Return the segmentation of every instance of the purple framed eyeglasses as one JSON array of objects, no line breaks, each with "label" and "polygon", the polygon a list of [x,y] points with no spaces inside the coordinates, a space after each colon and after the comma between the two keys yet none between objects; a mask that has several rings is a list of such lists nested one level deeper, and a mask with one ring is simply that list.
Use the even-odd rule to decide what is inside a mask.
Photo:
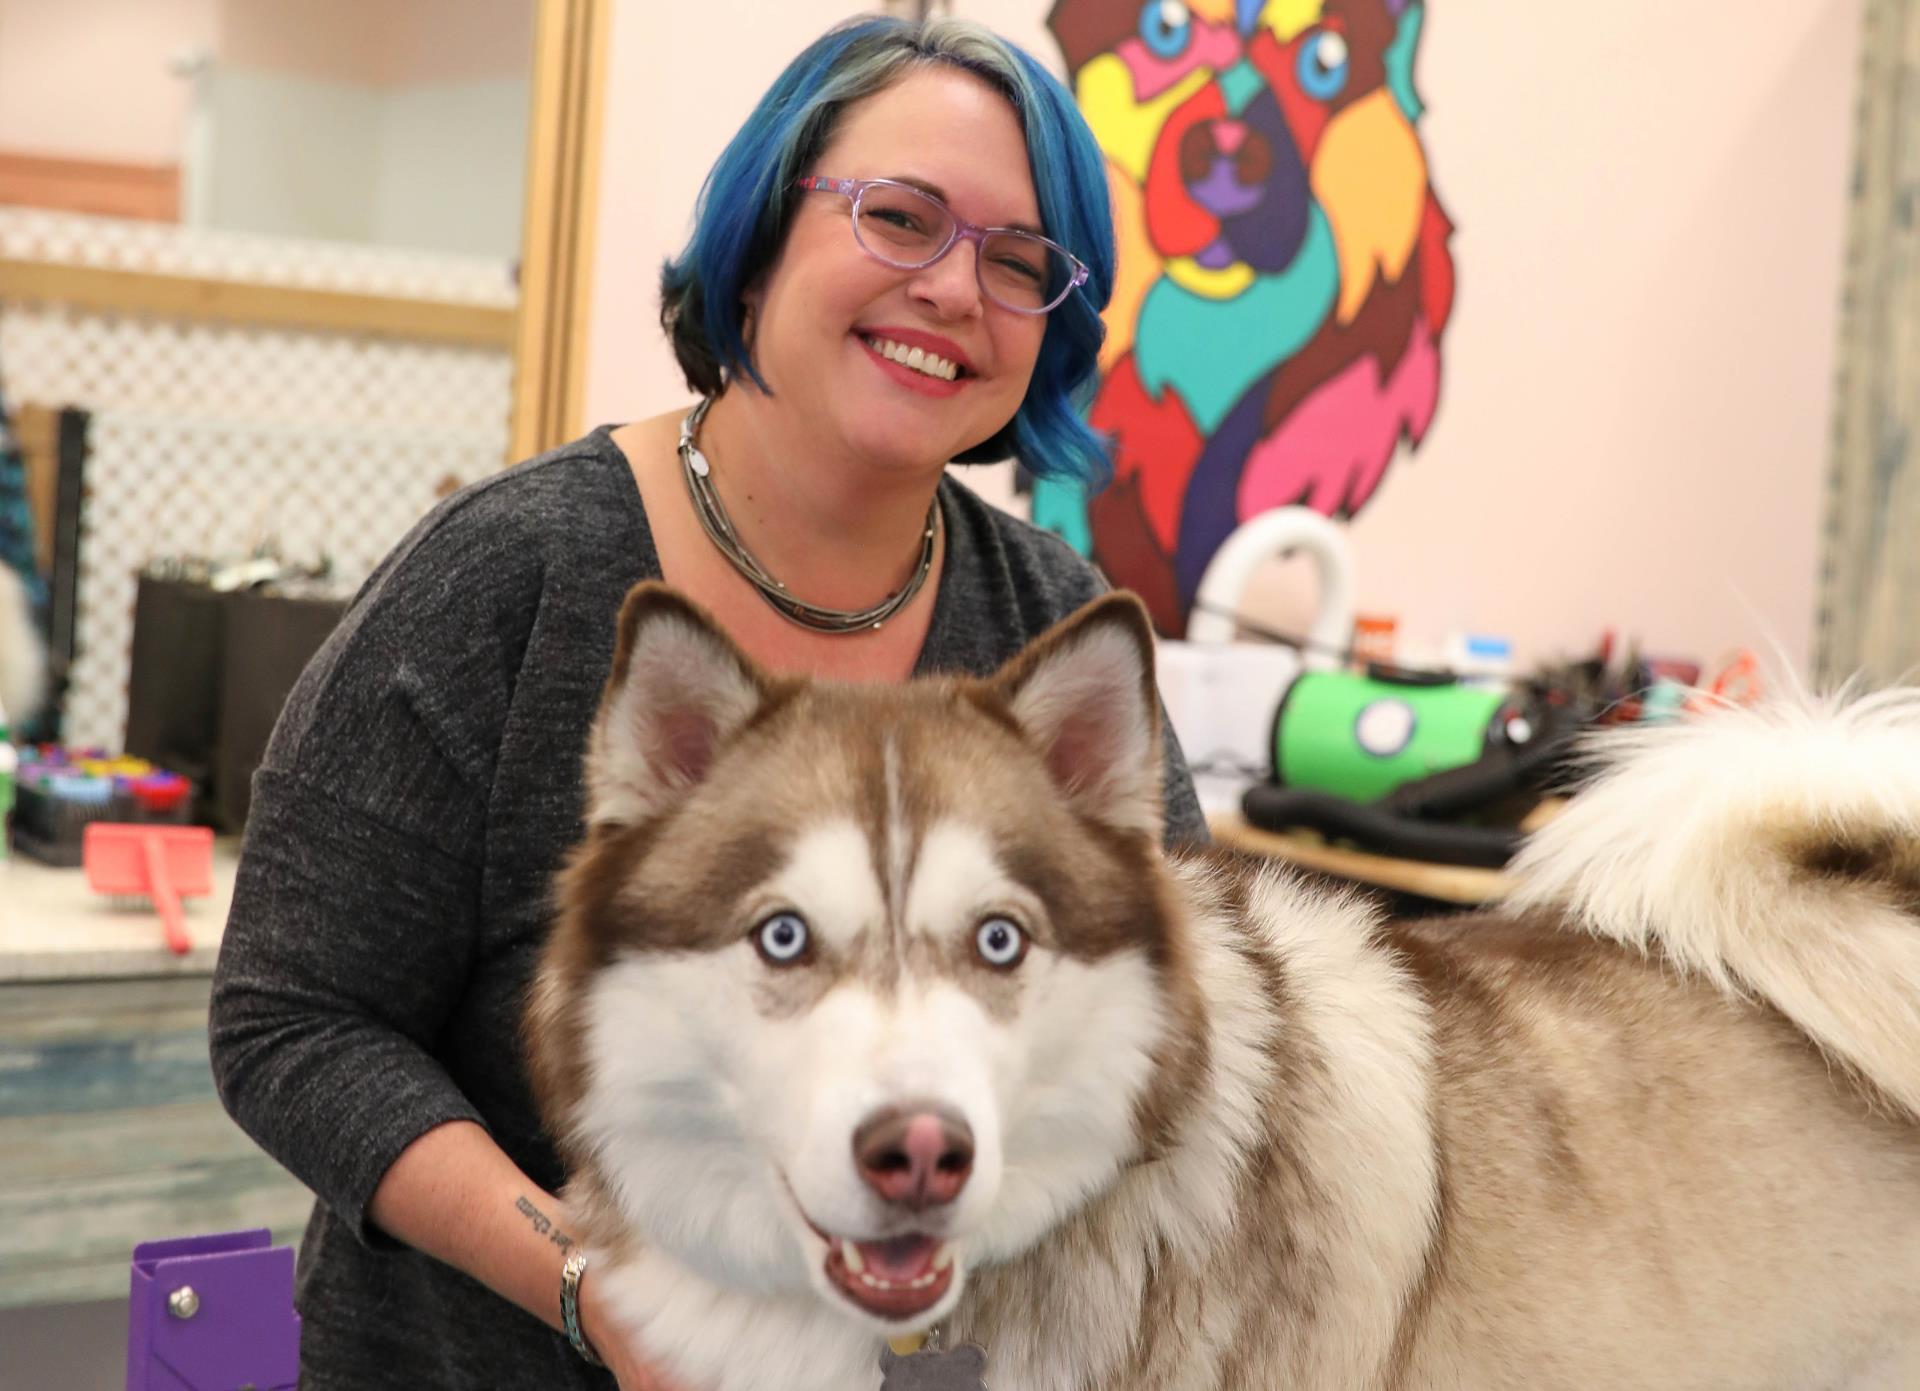
[{"label": "purple framed eyeglasses", "polygon": [[1089,268],[1064,248],[1046,238],[1022,229],[982,227],[963,221],[934,196],[909,184],[889,179],[854,180],[806,177],[795,180],[796,189],[844,195],[852,200],[852,226],[857,243],[873,259],[901,269],[920,269],[939,261],[962,239],[976,244],[976,276],[982,292],[997,305],[1017,314],[1047,314],[1088,278]]}]

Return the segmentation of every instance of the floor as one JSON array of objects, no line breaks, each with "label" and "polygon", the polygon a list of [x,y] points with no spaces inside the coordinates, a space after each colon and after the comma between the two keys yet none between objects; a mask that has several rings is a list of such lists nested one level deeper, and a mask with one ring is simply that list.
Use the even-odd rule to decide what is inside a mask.
[{"label": "floor", "polygon": [[121,1391],[125,1383],[126,1300],[107,1301],[0,1310],[0,1391]]}]

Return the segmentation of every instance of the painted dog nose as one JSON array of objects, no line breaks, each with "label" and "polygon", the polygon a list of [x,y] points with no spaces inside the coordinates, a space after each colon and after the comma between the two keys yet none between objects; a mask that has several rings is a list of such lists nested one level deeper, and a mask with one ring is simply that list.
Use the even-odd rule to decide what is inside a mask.
[{"label": "painted dog nose", "polygon": [[1212,122],[1212,135],[1215,146],[1221,153],[1230,156],[1238,150],[1248,134],[1248,128],[1245,123],[1233,120],[1217,119]]},{"label": "painted dog nose", "polygon": [[953,1202],[967,1184],[974,1157],[974,1139],[968,1122],[952,1107],[928,1101],[878,1109],[860,1124],[853,1137],[853,1159],[864,1182],[883,1199],[917,1211]]}]

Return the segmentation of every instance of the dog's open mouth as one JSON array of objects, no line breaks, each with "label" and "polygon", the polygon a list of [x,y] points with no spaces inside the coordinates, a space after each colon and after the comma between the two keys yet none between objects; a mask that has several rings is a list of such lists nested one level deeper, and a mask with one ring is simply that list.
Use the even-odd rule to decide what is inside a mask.
[{"label": "dog's open mouth", "polygon": [[867,1242],[829,1238],[825,1270],[830,1282],[857,1306],[876,1317],[891,1320],[907,1319],[929,1310],[945,1296],[952,1284],[955,1269],[953,1244],[931,1236],[917,1234]]}]

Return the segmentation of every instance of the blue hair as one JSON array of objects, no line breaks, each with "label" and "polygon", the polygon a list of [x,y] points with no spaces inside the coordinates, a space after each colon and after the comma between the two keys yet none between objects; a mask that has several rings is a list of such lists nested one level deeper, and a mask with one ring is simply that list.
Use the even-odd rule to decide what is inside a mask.
[{"label": "blue hair", "polygon": [[778,255],[799,197],[793,186],[824,150],[844,109],[920,67],[941,62],[975,74],[1005,94],[1022,123],[1044,231],[1090,267],[1087,281],[1050,314],[1028,390],[1011,423],[955,460],[982,463],[1016,455],[1031,473],[1098,487],[1111,471],[1104,441],[1087,425],[1084,413],[1096,381],[1104,327],[1099,316],[1111,293],[1116,256],[1103,154],[1065,87],[1030,55],[971,22],[951,19],[860,18],[835,27],[803,51],[776,80],[719,157],[701,189],[692,236],[681,254],[665,263],[661,277],[661,319],[690,388],[704,395],[718,394],[729,375],[744,371],[766,391],[743,336],[743,296]]}]

